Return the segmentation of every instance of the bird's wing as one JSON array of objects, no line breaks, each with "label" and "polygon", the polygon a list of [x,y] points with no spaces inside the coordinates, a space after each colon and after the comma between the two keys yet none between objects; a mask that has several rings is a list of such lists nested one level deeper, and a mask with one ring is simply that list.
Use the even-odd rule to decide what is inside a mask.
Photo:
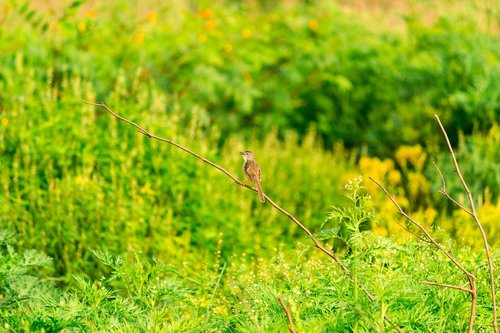
[{"label": "bird's wing", "polygon": [[248,163],[247,164],[246,169],[247,173],[249,176],[250,180],[254,183],[260,182],[260,169],[256,163],[252,161]]}]

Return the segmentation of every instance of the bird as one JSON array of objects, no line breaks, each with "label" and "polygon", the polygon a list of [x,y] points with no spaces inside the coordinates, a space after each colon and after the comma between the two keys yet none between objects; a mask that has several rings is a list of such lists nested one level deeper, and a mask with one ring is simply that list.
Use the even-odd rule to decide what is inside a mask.
[{"label": "bird", "polygon": [[261,186],[261,171],[254,154],[252,151],[245,151],[240,153],[244,160],[243,168],[243,172],[247,179],[256,185],[257,190],[259,199],[263,204],[266,200]]}]

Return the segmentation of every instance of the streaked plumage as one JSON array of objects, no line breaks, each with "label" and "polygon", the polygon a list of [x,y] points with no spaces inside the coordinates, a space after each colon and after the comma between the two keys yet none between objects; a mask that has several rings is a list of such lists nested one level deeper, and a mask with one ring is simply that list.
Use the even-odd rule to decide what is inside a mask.
[{"label": "streaked plumage", "polygon": [[265,197],[261,185],[261,170],[252,151],[246,151],[241,153],[242,156],[245,161],[243,165],[243,172],[249,181],[256,185],[258,193],[259,199],[261,202],[265,202]]}]

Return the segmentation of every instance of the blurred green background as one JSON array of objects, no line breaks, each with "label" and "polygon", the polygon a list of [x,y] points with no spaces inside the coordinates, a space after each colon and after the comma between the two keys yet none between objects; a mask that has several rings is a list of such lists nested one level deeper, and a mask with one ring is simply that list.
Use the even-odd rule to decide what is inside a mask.
[{"label": "blurred green background", "polygon": [[438,113],[447,129],[464,174],[474,194],[480,216],[494,249],[499,248],[500,194],[500,41],[499,36],[500,6],[494,1],[292,1],[52,1],[4,1],[0,1],[0,227],[15,233],[16,250],[38,249],[54,259],[44,273],[57,278],[61,287],[75,285],[74,275],[97,279],[108,271],[92,250],[105,250],[114,256],[141,252],[143,258],[157,258],[192,273],[224,262],[273,261],[277,248],[293,252],[299,242],[308,242],[299,229],[271,207],[259,204],[254,193],[238,188],[222,174],[167,144],[146,139],[129,126],[112,118],[102,109],[83,104],[81,100],[105,102],[115,111],[155,133],[189,147],[242,178],[240,150],[253,149],[262,168],[263,191],[317,233],[332,205],[344,205],[343,187],[350,178],[363,174],[379,219],[368,227],[376,234],[402,240],[407,236],[394,222],[395,209],[367,179],[368,175],[384,182],[401,201],[402,206],[428,226],[442,230],[442,237],[470,249],[481,249],[480,236],[471,220],[438,194],[441,182],[431,163],[436,161],[447,178],[447,189],[462,203],[466,198],[433,115]]}]

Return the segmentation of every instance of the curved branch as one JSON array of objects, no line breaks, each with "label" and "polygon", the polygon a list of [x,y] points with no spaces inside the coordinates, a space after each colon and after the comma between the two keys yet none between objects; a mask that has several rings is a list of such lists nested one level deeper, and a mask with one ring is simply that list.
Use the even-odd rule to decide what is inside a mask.
[{"label": "curved branch", "polygon": [[286,306],[280,295],[277,295],[277,298],[286,315],[288,323],[288,328],[290,332],[290,333],[294,333],[296,332],[294,328],[293,329],[293,324],[290,312]]},{"label": "curved branch", "polygon": [[[95,103],[81,100],[83,103],[94,106],[103,108],[107,110],[109,114],[120,120],[129,124],[138,129],[139,132],[149,138],[164,142],[172,145],[178,148],[220,171],[232,180],[238,185],[249,189],[253,191],[257,192],[257,189],[242,182],[238,178],[222,167],[187,148],[171,140],[155,135],[136,123],[121,116],[113,111],[103,102],[99,103]],[[305,226],[291,214],[277,204],[265,194],[263,195],[272,206],[286,216],[310,237],[316,248],[317,248],[332,259],[349,279],[354,282],[354,280],[347,267],[342,264],[338,256],[321,245],[310,230]],[[373,302],[377,299],[362,285],[358,282],[357,284],[369,300]],[[384,315],[385,320],[399,332],[403,332],[385,313]]]},{"label": "curved branch", "polygon": [[414,235],[417,238],[422,241],[430,244],[432,242],[427,239],[424,238],[411,230],[406,227],[401,223],[398,221],[395,222],[402,228],[409,233]]},{"label": "curved branch", "polygon": [[446,183],[443,175],[441,171],[435,162],[433,162],[433,164],[439,175],[442,181],[442,189],[438,191],[440,193],[447,198],[461,209],[468,214],[473,217],[474,215],[464,206],[456,200],[447,192],[446,187]]},{"label": "curved branch", "polygon": [[470,289],[454,285],[447,284],[434,282],[424,281],[419,282],[422,284],[428,285],[437,286],[463,291],[468,293],[472,293],[474,291]]},{"label": "curved branch", "polygon": [[494,279],[494,270],[488,242],[486,234],[477,214],[472,194],[460,170],[454,151],[447,134],[445,129],[440,120],[439,116],[435,114],[436,121],[437,121],[445,138],[451,157],[452,157],[456,172],[467,194],[470,206],[470,212],[466,209],[459,205],[463,210],[472,216],[479,230],[482,237],[483,244],[489,267],[490,287],[491,296],[492,304],[493,324],[494,332],[497,333],[499,332],[497,321],[496,297]]},{"label": "curved branch", "polygon": [[[470,293],[471,297],[471,307],[468,332],[472,333],[473,329],[476,311],[476,300],[477,296],[476,277],[471,273],[461,264],[456,260],[452,253],[443,248],[430,234],[420,223],[415,220],[404,211],[394,198],[381,183],[378,182],[371,177],[368,178],[379,187],[391,201],[398,210],[399,214],[403,216],[423,233],[427,239],[423,240],[431,244],[440,251],[457,267],[464,273],[470,285],[470,289],[459,289]],[[450,288],[451,285],[445,285],[434,283],[425,283]],[[411,233],[421,240],[421,237],[412,232]]]}]

